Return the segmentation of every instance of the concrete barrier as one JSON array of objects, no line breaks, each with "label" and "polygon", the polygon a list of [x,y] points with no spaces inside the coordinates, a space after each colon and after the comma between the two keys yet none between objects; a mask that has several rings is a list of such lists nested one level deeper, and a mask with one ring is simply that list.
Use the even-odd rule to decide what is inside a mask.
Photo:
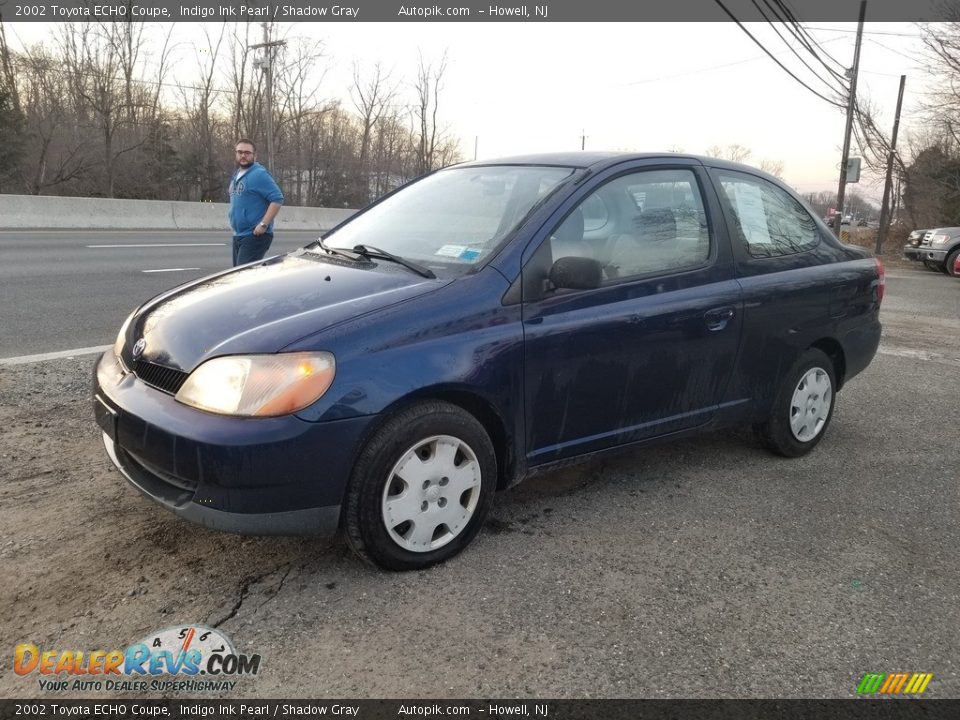
[{"label": "concrete barrier", "polygon": [[[29,196],[0,194],[0,230],[19,229],[164,230],[219,230],[229,232],[226,203],[213,203],[40,196]],[[275,223],[276,230],[316,230],[323,233],[356,212],[351,209],[300,207],[287,206],[281,210]]]}]

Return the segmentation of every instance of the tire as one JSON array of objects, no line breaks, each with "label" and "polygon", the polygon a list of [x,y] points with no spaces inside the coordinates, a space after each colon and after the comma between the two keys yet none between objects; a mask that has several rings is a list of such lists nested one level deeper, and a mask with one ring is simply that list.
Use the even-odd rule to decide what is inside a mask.
[{"label": "tire", "polygon": [[960,253],[960,248],[957,248],[948,254],[945,263],[945,271],[949,276],[958,277],[957,273],[954,273],[955,263]]},{"label": "tire", "polygon": [[814,347],[804,352],[791,369],[784,377],[767,421],[756,428],[761,439],[770,450],[786,457],[799,457],[809,452],[820,442],[832,418],[836,396],[836,379],[832,361],[826,354]]},{"label": "tire", "polygon": [[430,401],[416,404],[402,411],[387,421],[366,444],[355,464],[347,490],[342,527],[349,546],[362,560],[389,570],[415,570],[443,562],[463,550],[477,534],[488,510],[497,484],[497,462],[492,442],[480,422],[461,408],[445,402]]},{"label": "tire", "polygon": [[937,263],[928,260],[924,260],[923,265],[929,270],[939,272],[943,272],[943,267]]}]

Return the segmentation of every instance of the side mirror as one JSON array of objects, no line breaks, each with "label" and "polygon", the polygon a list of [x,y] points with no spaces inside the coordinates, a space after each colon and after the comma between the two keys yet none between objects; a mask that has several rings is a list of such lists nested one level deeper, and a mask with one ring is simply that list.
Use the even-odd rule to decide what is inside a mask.
[{"label": "side mirror", "polygon": [[549,280],[555,289],[593,289],[600,286],[602,279],[602,266],[598,261],[591,258],[570,256],[557,259],[552,266],[549,273]]}]

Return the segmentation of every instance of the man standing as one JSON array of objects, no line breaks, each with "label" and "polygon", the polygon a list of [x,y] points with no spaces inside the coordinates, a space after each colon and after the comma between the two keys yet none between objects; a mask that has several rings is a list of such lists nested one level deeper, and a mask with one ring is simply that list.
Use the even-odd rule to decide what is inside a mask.
[{"label": "man standing", "polygon": [[240,265],[262,259],[273,241],[273,221],[282,206],[284,196],[267,169],[256,161],[256,147],[250,139],[241,139],[235,145],[237,169],[231,179],[229,188],[230,198],[229,218],[233,233],[233,266]]}]

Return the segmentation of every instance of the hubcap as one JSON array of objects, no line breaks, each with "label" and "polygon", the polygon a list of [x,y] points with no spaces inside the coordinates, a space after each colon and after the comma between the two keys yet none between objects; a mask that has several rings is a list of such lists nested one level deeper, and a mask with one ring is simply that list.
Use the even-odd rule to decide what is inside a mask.
[{"label": "hubcap", "polygon": [[807,371],[800,380],[793,395],[790,408],[790,425],[792,434],[799,442],[809,442],[821,432],[827,420],[832,403],[832,387],[829,375],[822,368],[816,367]]},{"label": "hubcap", "polygon": [[464,531],[476,508],[481,490],[481,470],[475,454],[467,444],[458,438],[443,435],[431,437],[420,441],[405,452],[394,466],[387,480],[382,499],[382,519],[391,539],[401,547],[412,552],[427,552],[444,546]]}]

